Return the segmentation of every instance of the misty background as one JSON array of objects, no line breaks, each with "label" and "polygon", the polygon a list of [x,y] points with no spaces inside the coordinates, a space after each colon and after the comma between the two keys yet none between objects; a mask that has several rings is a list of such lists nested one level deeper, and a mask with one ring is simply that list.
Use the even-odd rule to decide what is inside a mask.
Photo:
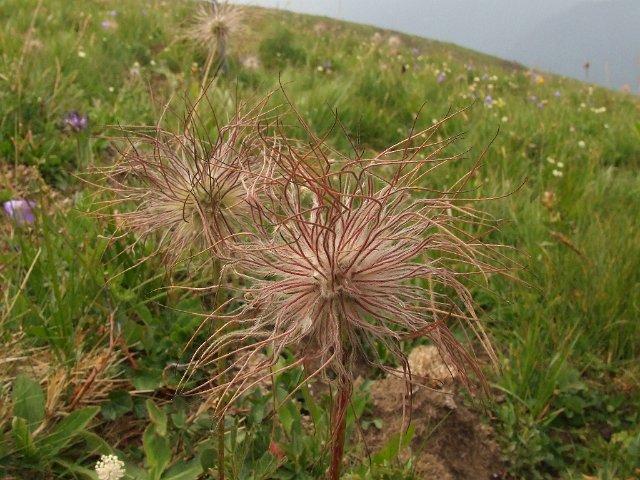
[{"label": "misty background", "polygon": [[[530,67],[600,84],[613,89],[619,89],[626,85],[633,92],[640,93],[640,0],[365,0],[235,0],[235,2],[296,11],[378,26],[424,37],[453,43],[508,60],[514,60]],[[584,65],[588,62],[590,66],[587,73]]]}]

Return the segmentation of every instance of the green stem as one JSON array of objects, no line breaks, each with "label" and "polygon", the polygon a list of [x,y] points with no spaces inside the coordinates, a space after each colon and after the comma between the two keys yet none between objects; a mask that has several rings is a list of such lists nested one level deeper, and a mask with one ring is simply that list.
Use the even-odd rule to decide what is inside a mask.
[{"label": "green stem", "polygon": [[215,57],[215,52],[211,51],[207,59],[205,66],[205,70],[202,81],[201,86],[201,94],[202,92],[203,94],[206,89],[209,73]]}]

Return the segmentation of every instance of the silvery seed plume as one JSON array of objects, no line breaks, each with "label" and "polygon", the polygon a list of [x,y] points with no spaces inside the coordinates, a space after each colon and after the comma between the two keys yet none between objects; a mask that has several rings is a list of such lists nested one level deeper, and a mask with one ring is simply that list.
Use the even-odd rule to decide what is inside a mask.
[{"label": "silvery seed plume", "polygon": [[245,113],[238,113],[225,125],[218,127],[215,140],[208,138],[204,132],[208,129],[199,121],[194,107],[183,131],[178,134],[157,127],[131,130],[126,138],[130,145],[116,166],[106,171],[110,191],[118,195],[118,199],[109,204],[134,204],[136,209],[115,214],[118,223],[126,231],[134,231],[142,238],[156,235],[159,239],[158,250],[163,251],[168,264],[172,266],[180,259],[208,251],[215,256],[222,255],[234,235],[252,224],[250,204],[256,201],[263,182],[259,180],[269,175],[263,147],[257,141],[258,122],[264,117],[263,110],[265,100]]},{"label": "silvery seed plume", "polygon": [[241,33],[244,27],[243,22],[245,16],[243,9],[237,6],[231,5],[227,2],[222,3],[205,1],[199,7],[190,26],[186,29],[185,36],[211,52],[216,52],[221,43],[226,43],[233,37]]},{"label": "silvery seed plume", "polygon": [[[428,190],[419,186],[428,184],[429,173],[461,157],[438,158],[450,141],[430,142],[436,127],[416,134],[373,158],[331,159],[321,143],[304,150],[283,140],[276,157],[283,180],[271,202],[260,203],[262,239],[237,244],[235,270],[252,286],[245,291],[246,304],[227,319],[236,326],[231,333],[215,332],[195,353],[193,367],[205,367],[221,358],[243,358],[235,367],[238,373],[230,379],[221,373],[192,392],[219,392],[232,401],[269,373],[284,349],[291,346],[298,354],[291,367],[305,364],[309,377],[320,375],[346,385],[352,383],[352,371],[357,359],[385,368],[376,356],[376,345],[382,345],[406,367],[407,362],[400,347],[403,340],[425,337],[431,339],[462,377],[469,367],[481,378],[477,363],[448,330],[447,320],[463,323],[474,334],[492,359],[494,352],[479,322],[469,286],[475,277],[507,271],[508,260],[498,252],[498,246],[483,242],[478,231],[494,228],[486,224],[486,215],[471,206],[475,199],[464,198],[464,187],[477,165],[447,191]],[[261,362],[252,361],[268,348],[271,357]]]}]

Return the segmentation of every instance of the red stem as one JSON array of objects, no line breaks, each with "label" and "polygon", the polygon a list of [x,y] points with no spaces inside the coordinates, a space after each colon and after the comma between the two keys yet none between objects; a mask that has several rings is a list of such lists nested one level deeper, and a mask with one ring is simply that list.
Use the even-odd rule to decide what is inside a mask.
[{"label": "red stem", "polygon": [[338,389],[338,395],[333,408],[332,417],[332,423],[336,426],[332,441],[332,455],[331,464],[329,468],[328,475],[328,480],[339,480],[343,456],[344,452],[347,410],[350,400],[352,391],[350,382],[340,382]]}]

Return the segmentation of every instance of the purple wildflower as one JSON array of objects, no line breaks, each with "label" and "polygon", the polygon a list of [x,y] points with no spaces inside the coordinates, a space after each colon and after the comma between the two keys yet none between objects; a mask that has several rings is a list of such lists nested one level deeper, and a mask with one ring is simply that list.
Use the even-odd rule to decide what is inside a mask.
[{"label": "purple wildflower", "polygon": [[323,62],[322,66],[324,70],[327,70],[332,68],[332,64],[331,60],[327,60]]},{"label": "purple wildflower", "polygon": [[558,89],[554,94],[555,97],[560,97],[561,95],[561,93]]},{"label": "purple wildflower", "polygon": [[538,102],[537,106],[540,110],[541,109],[544,107],[544,103],[541,101],[542,102]]},{"label": "purple wildflower", "polygon": [[416,57],[420,56],[420,50],[417,48],[413,48],[412,51],[411,50],[413,56]]},{"label": "purple wildflower", "polygon": [[114,27],[114,23],[109,20],[103,20],[100,25],[101,25],[102,28],[106,30],[112,29]]},{"label": "purple wildflower", "polygon": [[67,131],[80,132],[86,129],[89,122],[87,114],[81,115],[77,110],[73,110],[65,115],[63,119],[63,129]]},{"label": "purple wildflower", "polygon": [[444,81],[446,78],[446,74],[443,72],[442,72],[438,75],[437,80],[437,82],[440,83],[444,82]]},{"label": "purple wildflower", "polygon": [[531,95],[530,98],[531,102],[535,102],[537,99],[536,95]]},{"label": "purple wildflower", "polygon": [[491,107],[493,102],[492,96],[491,95],[487,95],[485,98],[485,105],[489,107]]},{"label": "purple wildflower", "polygon": [[113,10],[109,12],[109,15],[113,17],[117,16],[117,12],[114,10]]},{"label": "purple wildflower", "polygon": [[35,217],[33,213],[33,209],[36,205],[36,202],[24,200],[11,200],[4,202],[3,207],[8,216],[21,225],[34,223]]},{"label": "purple wildflower", "polygon": [[473,65],[471,64],[466,64],[465,66],[466,70],[470,72],[471,71],[473,70]]}]

